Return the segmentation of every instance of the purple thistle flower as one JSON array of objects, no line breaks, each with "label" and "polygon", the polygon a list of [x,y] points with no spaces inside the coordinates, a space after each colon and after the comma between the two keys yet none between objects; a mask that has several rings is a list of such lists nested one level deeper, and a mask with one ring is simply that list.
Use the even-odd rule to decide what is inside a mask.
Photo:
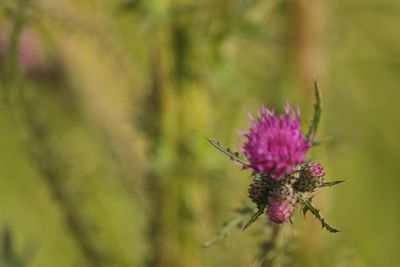
[{"label": "purple thistle flower", "polygon": [[282,200],[284,201],[278,201],[272,202],[269,204],[267,214],[269,219],[273,222],[279,224],[286,222],[290,217],[292,213],[293,207],[289,202]]},{"label": "purple thistle flower", "polygon": [[300,116],[300,111],[294,112],[287,103],[285,107],[285,113],[278,116],[275,115],[273,111],[263,108],[259,111],[257,120],[251,119],[253,123],[249,132],[244,135],[248,138],[243,147],[244,154],[250,163],[250,167],[254,172],[267,174],[273,179],[278,181],[285,177],[284,175],[291,172],[295,166],[304,162],[305,158],[305,154],[311,146],[311,140],[306,140],[301,131]]}]

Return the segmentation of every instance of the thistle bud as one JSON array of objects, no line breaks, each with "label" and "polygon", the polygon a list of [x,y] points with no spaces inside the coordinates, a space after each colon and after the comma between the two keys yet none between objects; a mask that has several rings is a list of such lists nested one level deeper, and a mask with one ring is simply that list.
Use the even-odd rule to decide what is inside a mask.
[{"label": "thistle bud", "polygon": [[267,204],[267,203],[269,192],[268,182],[264,179],[261,177],[256,177],[250,185],[248,190],[249,198],[259,207]]},{"label": "thistle bud", "polygon": [[303,166],[300,171],[300,176],[298,180],[294,183],[294,187],[296,191],[303,192],[313,192],[314,190],[322,185],[324,181],[325,172],[323,167],[320,163],[314,162],[310,162],[308,163],[303,165]]},{"label": "thistle bud", "polygon": [[301,165],[298,165],[294,167],[292,172],[288,174],[286,174],[284,178],[281,181],[281,183],[288,184],[288,185],[292,185],[299,179],[300,175]]},{"label": "thistle bud", "polygon": [[293,206],[288,202],[283,200],[279,201],[275,201],[269,204],[267,214],[269,219],[273,222],[279,224],[286,222],[291,216],[293,210]]},{"label": "thistle bud", "polygon": [[325,176],[325,172],[323,166],[319,163],[315,162],[311,162],[309,168],[309,170],[310,174],[314,177],[323,178]]},{"label": "thistle bud", "polygon": [[278,201],[284,201],[293,205],[297,202],[296,201],[295,193],[291,185],[287,184],[280,184],[278,185],[272,189],[268,197],[268,202],[270,203],[274,203]]}]

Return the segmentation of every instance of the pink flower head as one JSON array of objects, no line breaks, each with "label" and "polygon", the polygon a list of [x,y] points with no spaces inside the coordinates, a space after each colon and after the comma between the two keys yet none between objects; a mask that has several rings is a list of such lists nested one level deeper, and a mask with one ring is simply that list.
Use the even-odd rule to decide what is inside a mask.
[{"label": "pink flower head", "polygon": [[314,177],[321,178],[325,176],[325,172],[323,166],[319,163],[313,161],[313,162],[310,163],[309,170],[310,174]]},{"label": "pink flower head", "polygon": [[287,103],[284,114],[276,116],[273,111],[263,108],[259,111],[257,120],[250,119],[253,123],[248,133],[244,135],[248,138],[243,147],[244,154],[250,163],[250,167],[256,172],[266,174],[276,181],[283,179],[284,175],[292,171],[294,166],[304,162],[306,153],[311,146],[311,142],[305,138],[301,131],[300,118],[300,111],[294,112]]},{"label": "pink flower head", "polygon": [[[42,49],[40,41],[37,35],[34,31],[28,29],[24,29],[19,37],[18,42],[18,49],[17,58],[19,66],[25,71],[30,72],[35,70],[42,62]],[[10,42],[9,38],[11,29],[7,24],[0,33],[0,60],[4,61],[9,48]]]},{"label": "pink flower head", "polygon": [[286,201],[277,201],[269,204],[267,214],[270,220],[275,223],[280,224],[286,222],[290,217],[292,213],[293,207],[291,204]]},{"label": "pink flower head", "polygon": [[41,59],[40,50],[41,50],[40,43],[38,38],[33,31],[26,30],[21,33],[19,44],[18,60],[20,67],[27,71],[31,71],[39,65]]}]

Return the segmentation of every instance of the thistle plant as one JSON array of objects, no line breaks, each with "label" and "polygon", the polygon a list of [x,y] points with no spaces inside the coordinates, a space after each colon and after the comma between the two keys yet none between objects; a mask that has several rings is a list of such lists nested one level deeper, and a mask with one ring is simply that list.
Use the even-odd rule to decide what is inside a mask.
[{"label": "thistle plant", "polygon": [[282,114],[276,114],[274,110],[261,107],[255,119],[249,114],[250,124],[250,129],[243,133],[245,140],[244,144],[238,152],[221,146],[219,142],[209,139],[211,144],[226,155],[233,161],[237,162],[244,169],[250,171],[252,180],[248,189],[248,196],[256,207],[255,211],[250,208],[239,210],[241,220],[236,219],[226,224],[214,241],[205,243],[207,247],[229,234],[225,226],[229,226],[229,230],[236,226],[241,226],[245,229],[258,219],[263,213],[275,229],[279,229],[279,226],[287,222],[292,222],[292,217],[296,208],[300,208],[304,216],[308,211],[320,221],[322,227],[332,233],[340,232],[327,223],[318,209],[313,206],[312,200],[316,191],[322,187],[333,186],[345,182],[341,180],[330,182],[325,181],[325,171],[320,162],[307,158],[307,153],[316,142],[315,138],[320,120],[322,103],[318,86],[315,82],[315,93],[316,101],[314,107],[314,114],[307,133],[303,133],[301,129],[300,112],[299,107],[295,110],[287,103]]}]

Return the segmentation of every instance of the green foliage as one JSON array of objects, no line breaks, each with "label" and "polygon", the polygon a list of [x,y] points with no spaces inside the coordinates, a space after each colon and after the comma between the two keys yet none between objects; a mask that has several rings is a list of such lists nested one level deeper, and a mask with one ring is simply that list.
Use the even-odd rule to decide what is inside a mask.
[{"label": "green foliage", "polygon": [[312,121],[310,123],[308,131],[306,135],[306,138],[315,140],[314,139],[316,135],[318,127],[320,120],[322,109],[322,105],[321,96],[318,84],[316,81],[314,84],[315,103],[314,106],[314,113]]},{"label": "green foliage", "polygon": [[323,184],[318,187],[329,187],[334,186],[340,184],[344,182],[347,182],[347,180],[336,180],[338,181],[327,182],[321,183]]},{"label": "green foliage", "polygon": [[312,197],[307,199],[302,199],[301,202],[303,206],[302,209],[303,215],[305,216],[308,211],[312,214],[320,221],[322,228],[324,228],[328,230],[328,231],[332,233],[336,233],[340,231],[336,229],[328,224],[325,220],[321,215],[319,210],[312,205]]}]

